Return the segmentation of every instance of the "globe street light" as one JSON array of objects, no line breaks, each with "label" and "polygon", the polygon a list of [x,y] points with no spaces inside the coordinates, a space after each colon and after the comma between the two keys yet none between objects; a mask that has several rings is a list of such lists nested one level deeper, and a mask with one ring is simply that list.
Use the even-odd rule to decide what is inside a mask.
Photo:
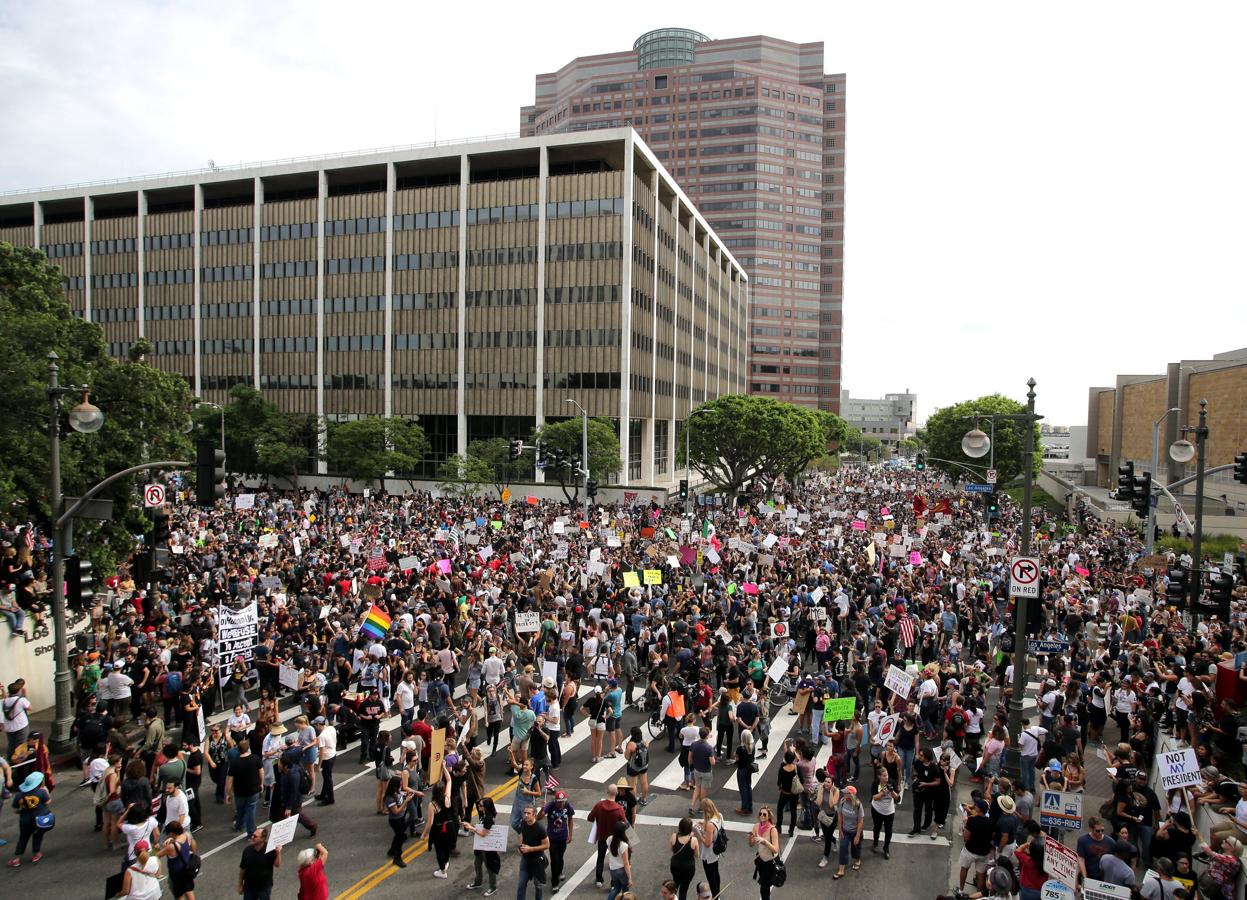
[{"label": "globe street light", "polygon": [[89,402],[88,392],[84,391],[82,402],[73,408],[68,415],[69,424],[77,432],[87,434],[98,432],[104,424],[104,414],[100,409]]},{"label": "globe street light", "polygon": [[1169,451],[1169,455],[1174,462],[1181,464],[1188,463],[1195,458],[1196,449],[1194,445],[1189,441],[1182,439],[1171,444]]},{"label": "globe street light", "polygon": [[989,453],[992,443],[988,435],[977,427],[966,433],[961,442],[961,446],[964,454],[972,458],[981,458]]}]

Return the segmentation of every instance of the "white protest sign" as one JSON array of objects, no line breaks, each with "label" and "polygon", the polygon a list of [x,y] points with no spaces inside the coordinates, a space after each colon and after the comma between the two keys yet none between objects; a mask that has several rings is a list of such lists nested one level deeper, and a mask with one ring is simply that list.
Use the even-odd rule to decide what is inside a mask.
[{"label": "white protest sign", "polygon": [[279,681],[280,685],[289,689],[297,691],[299,687],[300,670],[285,664],[279,664]]},{"label": "white protest sign", "polygon": [[1183,787],[1199,785],[1202,781],[1199,771],[1199,764],[1194,750],[1188,747],[1180,750],[1161,753],[1157,763],[1162,787],[1165,791]]},{"label": "white protest sign", "polygon": [[908,698],[914,681],[913,677],[895,665],[890,666],[885,678],[885,688],[893,692],[902,698]]},{"label": "white protest sign", "polygon": [[1083,883],[1083,900],[1129,900],[1132,895],[1130,888],[1099,880],[1087,878]]},{"label": "white protest sign", "polygon": [[771,534],[763,539],[762,546],[766,549],[771,549],[779,540],[778,536]]},{"label": "white protest sign", "polygon": [[542,662],[542,677],[543,681],[547,678],[557,681],[558,669],[558,663],[554,660],[547,660]]},{"label": "white protest sign", "polygon": [[253,658],[255,646],[258,642],[258,619],[256,603],[254,601],[240,610],[233,610],[223,605],[219,607],[217,622],[218,631],[217,640],[218,660],[223,671],[231,666],[236,658],[240,656],[248,662]]},{"label": "white protest sign", "polygon": [[516,614],[516,633],[528,633],[540,631],[540,617],[538,613],[534,612],[522,612]]},{"label": "white protest sign", "polygon": [[507,849],[509,828],[499,822],[483,836],[478,834],[473,837],[473,851],[505,853]]},{"label": "white protest sign", "polygon": [[398,564],[400,570],[413,570],[420,567],[419,558],[415,556],[406,556],[399,559]]},{"label": "white protest sign", "polygon": [[768,679],[772,682],[777,682],[786,674],[788,667],[788,660],[782,656],[777,658],[771,665],[767,672]]},{"label": "white protest sign", "polygon": [[293,842],[299,819],[297,813],[271,824],[265,853],[271,852],[287,844]]},{"label": "white protest sign", "polygon": [[257,543],[260,548],[272,548],[278,546],[278,536],[274,533],[267,533],[260,536]]},{"label": "white protest sign", "polygon": [[240,510],[253,509],[255,506],[255,494],[241,494],[236,496],[235,501],[235,510]]}]

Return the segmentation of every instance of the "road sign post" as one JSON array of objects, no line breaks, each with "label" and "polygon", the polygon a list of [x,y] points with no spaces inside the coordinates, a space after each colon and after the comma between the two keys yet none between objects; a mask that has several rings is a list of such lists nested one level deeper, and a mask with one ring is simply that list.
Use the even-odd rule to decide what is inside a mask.
[{"label": "road sign post", "polygon": [[997,470],[993,468],[986,470],[986,482],[994,486],[997,482]]},{"label": "road sign post", "polygon": [[1010,597],[1023,597],[1036,600],[1039,596],[1039,576],[1040,568],[1038,558],[1018,556],[1012,559],[1010,563]]},{"label": "road sign post", "polygon": [[145,485],[144,490],[144,506],[147,508],[153,508],[162,506],[165,502],[166,493],[163,484],[153,483]]}]

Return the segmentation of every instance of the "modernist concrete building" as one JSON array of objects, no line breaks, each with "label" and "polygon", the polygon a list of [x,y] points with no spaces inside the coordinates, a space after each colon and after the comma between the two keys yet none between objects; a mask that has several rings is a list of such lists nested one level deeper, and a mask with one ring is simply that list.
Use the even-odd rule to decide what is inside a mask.
[{"label": "modernist concrete building", "polygon": [[[1207,468],[1233,463],[1237,453],[1247,452],[1247,348],[1215,355],[1212,359],[1185,359],[1167,364],[1163,373],[1117,376],[1116,385],[1089,389],[1086,455],[1095,462],[1095,484],[1115,491],[1118,466],[1133,460],[1137,474],[1151,470],[1154,480],[1167,484],[1195,472],[1194,462],[1182,467],[1170,459],[1167,450],[1180,436],[1179,427],[1197,424],[1201,400],[1207,400]],[[1231,471],[1209,476],[1204,494],[1214,500],[1225,498],[1227,507],[1240,515],[1247,515],[1247,489],[1233,481]],[[1157,468],[1152,467],[1153,438],[1157,447]]]},{"label": "modernist concrete building", "polygon": [[886,394],[883,399],[852,398],[849,391],[843,391],[841,396],[840,415],[850,424],[861,430],[863,434],[871,436],[886,444],[894,444],[913,435],[915,426],[916,404],[916,395],[908,392],[897,394]]},{"label": "modernist concrete building", "polygon": [[749,282],[740,265],[634,130],[616,130],[388,150],[0,195],[0,240],[42,248],[62,269],[74,311],[102,325],[112,353],[121,356],[140,335],[155,344],[154,363],[184,376],[198,396],[222,403],[233,384],[253,384],[285,410],[316,414],[331,422],[369,414],[418,416],[433,446],[431,466],[478,438],[527,436],[534,425],[575,414],[568,398],[617,423],[621,447],[620,483],[661,484],[673,480],[677,428],[693,406],[722,394],[743,392]]},{"label": "modernist concrete building", "polygon": [[845,75],[825,73],[822,42],[800,44],[759,36],[712,40],[695,31],[675,28],[646,33],[631,50],[574,59],[557,72],[537,75],[534,104],[520,109],[522,133],[539,135],[624,126],[636,127],[752,277],[748,381],[751,392],[839,412],[841,386],[846,116]]}]

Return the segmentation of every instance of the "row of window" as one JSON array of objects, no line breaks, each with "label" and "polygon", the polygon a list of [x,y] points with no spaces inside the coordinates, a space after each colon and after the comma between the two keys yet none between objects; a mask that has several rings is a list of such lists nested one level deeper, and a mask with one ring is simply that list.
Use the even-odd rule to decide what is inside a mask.
[{"label": "row of window", "polygon": [[201,341],[202,353],[206,355],[249,354],[253,351],[253,342],[251,338],[239,339],[227,339],[206,339]]},{"label": "row of window", "polygon": [[278,337],[262,338],[260,342],[261,352],[268,353],[316,352],[316,336],[285,337]]},{"label": "row of window", "polygon": [[398,231],[413,230],[423,230],[437,228],[459,226],[459,210],[454,210],[434,211],[419,213],[395,214],[394,219],[394,230]]},{"label": "row of window", "polygon": [[325,236],[335,236],[374,233],[384,232],[386,223],[384,216],[354,218],[330,220],[325,220]]},{"label": "row of window", "polygon": [[274,279],[296,277],[315,277],[317,273],[317,260],[300,260],[274,263],[264,263],[261,267],[261,279]]},{"label": "row of window", "polygon": [[465,333],[465,347],[472,349],[519,348],[536,346],[536,330],[512,330],[508,331],[471,332]]},{"label": "row of window", "polygon": [[211,246],[249,244],[253,243],[253,229],[249,227],[240,228],[218,229],[201,231],[201,246]]},{"label": "row of window", "polygon": [[[548,220],[623,214],[624,210],[624,201],[622,197],[552,202],[546,203],[546,216]],[[467,210],[466,221],[468,225],[487,224],[520,221],[539,221],[539,204],[519,204],[513,205],[471,208]]]},{"label": "row of window", "polygon": [[239,374],[219,375],[202,374],[201,381],[203,390],[218,390],[227,391],[237,385],[252,385],[252,379],[250,375]]},{"label": "row of window", "polygon": [[[438,268],[453,268],[458,266],[458,253],[454,251],[438,251],[434,252],[399,254],[394,257],[395,270],[399,271],[410,270],[418,270]],[[382,271],[381,265],[384,261],[384,257],[375,257],[376,265],[375,271]],[[346,274],[346,270],[342,270],[342,274]],[[357,271],[352,267],[351,272]],[[352,266],[356,260],[352,260]]]},{"label": "row of window", "polygon": [[323,383],[325,390],[379,390],[383,388],[384,374],[359,374],[334,374],[325,376]]},{"label": "row of window", "polygon": [[80,241],[44,245],[41,249],[49,259],[56,258],[64,258],[81,256],[83,252],[83,243]]},{"label": "row of window", "polygon": [[474,291],[465,292],[465,307],[472,308],[526,306],[533,305],[536,300],[536,288],[514,288],[505,289]]},{"label": "row of window", "polygon": [[203,271],[203,283],[211,283],[252,280],[254,273],[253,265],[245,265],[221,266],[204,267]]},{"label": "row of window", "polygon": [[261,316],[268,316],[311,315],[316,312],[316,299],[305,298],[303,299],[279,300],[262,301],[260,305]]},{"label": "row of window", "polygon": [[132,307],[124,308],[94,308],[91,312],[91,321],[98,323],[108,323],[133,322],[137,320],[137,309]]},{"label": "row of window", "polygon": [[618,346],[621,339],[621,329],[607,329],[555,329],[547,330],[545,336],[545,345],[550,348],[592,346]]},{"label": "row of window", "polygon": [[456,349],[458,345],[458,337],[456,332],[427,332],[423,333],[413,333],[393,334],[393,345],[395,350],[405,350]]},{"label": "row of window", "polygon": [[608,242],[598,242],[567,244],[556,244],[546,245],[546,261],[569,261],[607,259],[622,259],[622,241]]},{"label": "row of window", "polygon": [[138,286],[138,272],[133,272],[120,273],[98,274],[92,276],[92,288],[96,290],[133,287]]},{"label": "row of window", "polygon": [[259,230],[260,240],[264,242],[269,241],[308,238],[315,238],[318,234],[318,224],[314,222],[303,222],[278,225],[261,226]]},{"label": "row of window", "polygon": [[91,256],[99,256],[129,252],[134,252],[136,248],[135,237],[112,239],[98,239],[90,242]]},{"label": "row of window", "polygon": [[467,263],[468,267],[484,266],[530,264],[536,262],[537,247],[530,246],[482,248],[467,251]]},{"label": "row of window", "polygon": [[353,296],[325,298],[324,303],[324,310],[326,314],[337,313],[372,312],[384,310],[385,297],[381,295],[369,295],[367,296]]}]

